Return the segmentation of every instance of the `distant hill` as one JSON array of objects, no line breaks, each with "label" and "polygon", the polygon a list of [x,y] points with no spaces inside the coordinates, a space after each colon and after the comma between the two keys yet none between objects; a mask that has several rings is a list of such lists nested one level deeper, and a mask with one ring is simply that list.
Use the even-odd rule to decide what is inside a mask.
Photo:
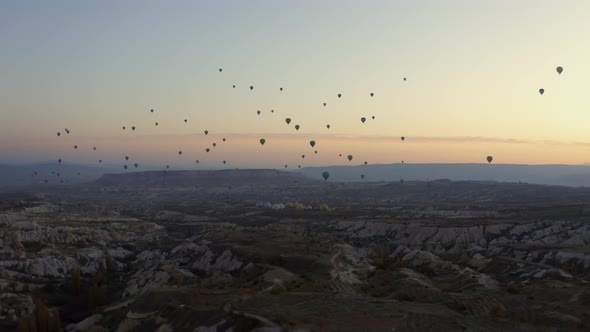
[{"label": "distant hill", "polygon": [[106,174],[97,180],[95,184],[103,186],[156,187],[162,186],[173,187],[191,187],[198,186],[212,188],[216,187],[263,186],[280,186],[306,184],[316,183],[317,181],[307,178],[301,174],[270,169],[246,169],[232,170],[205,170],[183,171],[149,171],[119,174]]},{"label": "distant hill", "polygon": [[[12,165],[0,164],[0,190],[28,189],[33,188],[60,185],[60,186],[67,185],[79,184],[93,181],[101,177],[103,174],[118,171],[113,167],[106,166],[104,167],[98,167],[86,165],[65,163],[61,164],[53,163],[38,163],[40,164]],[[36,171],[37,175],[33,176]],[[44,183],[47,179],[47,184]]]},{"label": "distant hill", "polygon": [[388,164],[370,165],[315,167],[306,167],[299,171],[306,176],[315,179],[322,179],[322,172],[326,171],[330,172],[329,181],[353,182],[362,181],[361,174],[365,175],[364,181],[398,181],[402,179],[409,181],[424,181],[442,179],[447,179],[455,181],[486,181],[509,182],[522,182],[536,184],[575,186],[590,186],[590,167],[583,165],[522,165],[500,164]]}]

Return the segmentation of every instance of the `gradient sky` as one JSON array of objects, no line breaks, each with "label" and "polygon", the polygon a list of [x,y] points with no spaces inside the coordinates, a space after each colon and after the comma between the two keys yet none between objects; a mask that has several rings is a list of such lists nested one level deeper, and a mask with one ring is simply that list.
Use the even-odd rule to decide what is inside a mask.
[{"label": "gradient sky", "polygon": [[[0,1],[0,162],[28,162],[63,159],[69,162],[121,162],[125,154],[144,164],[187,166],[199,159],[204,166],[220,165],[221,160],[228,160],[228,166],[259,166],[348,164],[338,153],[355,155],[353,163],[430,162],[483,162],[490,153],[496,163],[551,163],[578,164],[590,162],[590,19],[590,2],[570,0],[420,1],[317,1],[218,1]],[[58,139],[55,133],[67,127],[73,134]],[[308,145],[309,139],[316,139],[318,155]],[[209,155],[204,151],[214,141],[219,145]],[[136,132],[122,131],[121,126],[138,126]],[[554,70],[559,64],[566,69],[561,76]],[[264,148],[257,142],[262,136],[268,140]],[[294,119],[289,127],[283,120],[287,117]]]}]

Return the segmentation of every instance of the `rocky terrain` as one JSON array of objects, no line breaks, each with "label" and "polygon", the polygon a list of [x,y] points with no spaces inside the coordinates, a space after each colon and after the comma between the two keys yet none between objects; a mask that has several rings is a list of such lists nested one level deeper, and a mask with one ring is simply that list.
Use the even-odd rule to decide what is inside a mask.
[{"label": "rocky terrain", "polygon": [[[590,329],[590,190],[511,183],[435,181],[423,182],[333,183],[306,179],[296,174],[271,171],[230,171],[207,172],[167,172],[167,182],[159,182],[163,172],[153,172],[107,176],[84,186],[0,195],[0,330],[41,331],[501,331],[582,331]],[[295,208],[321,204],[323,208]],[[273,204],[256,204],[264,200]]]}]

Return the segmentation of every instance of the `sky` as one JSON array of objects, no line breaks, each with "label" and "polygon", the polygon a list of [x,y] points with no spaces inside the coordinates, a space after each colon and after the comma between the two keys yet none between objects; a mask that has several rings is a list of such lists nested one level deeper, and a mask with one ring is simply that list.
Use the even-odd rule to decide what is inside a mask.
[{"label": "sky", "polygon": [[[58,160],[81,163],[124,163],[124,156],[146,165],[166,165],[211,167],[269,167],[371,163],[442,163],[485,162],[486,155],[494,155],[494,163],[545,164],[581,164],[590,162],[590,100],[589,96],[590,58],[590,1],[567,0],[425,1],[352,1],[340,0],[260,1],[4,1],[0,2],[0,164]],[[561,76],[555,71],[557,65],[565,68]],[[315,149],[309,146],[310,139],[317,142]],[[259,145],[259,138],[266,138],[265,146]],[[345,158],[348,154],[355,156],[351,163]]]}]

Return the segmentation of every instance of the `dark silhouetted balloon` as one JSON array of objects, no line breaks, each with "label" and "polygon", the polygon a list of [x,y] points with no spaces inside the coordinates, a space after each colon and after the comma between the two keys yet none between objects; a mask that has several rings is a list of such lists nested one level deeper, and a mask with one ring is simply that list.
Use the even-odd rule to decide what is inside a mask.
[{"label": "dark silhouetted balloon", "polygon": [[223,164],[226,164],[226,160],[223,160]]},{"label": "dark silhouetted balloon", "polygon": [[365,160],[364,165],[367,165],[369,163],[366,161]]},{"label": "dark silhouetted balloon", "polygon": [[62,163],[62,159],[58,159],[58,163]]},{"label": "dark silhouetted balloon", "polygon": [[138,168],[139,165],[136,163],[134,163],[134,168]]},{"label": "dark silhouetted balloon", "polygon": [[350,162],[353,158],[353,156],[352,155],[348,155],[348,157],[347,157]]},{"label": "dark silhouetted balloon", "polygon": [[93,147],[93,149],[95,152],[97,148],[95,147]]},{"label": "dark silhouetted balloon", "polygon": [[158,122],[155,122],[155,126],[158,126],[159,125]]},{"label": "dark silhouetted balloon", "polygon": [[288,168],[288,165],[285,164],[284,167],[287,168]]},{"label": "dark silhouetted balloon", "polygon": [[184,122],[187,123],[188,119],[184,119]]},{"label": "dark silhouetted balloon", "polygon": [[563,71],[563,67],[559,66],[556,68],[557,73],[560,75]]},{"label": "dark silhouetted balloon", "polygon": [[405,77],[402,79],[405,81],[408,79]]},{"label": "dark silhouetted balloon", "polygon": [[285,120],[287,124],[290,124],[291,120],[291,118],[286,118]]},{"label": "dark silhouetted balloon", "polygon": [[151,109],[150,112],[153,113],[154,111],[154,109]]},{"label": "dark silhouetted balloon", "polygon": [[326,171],[325,170],[322,174],[322,177],[325,178],[323,179],[327,181],[330,175],[330,173]]},{"label": "dark silhouetted balloon", "polygon": [[222,141],[225,142],[226,142],[226,138],[223,138]]},{"label": "dark silhouetted balloon", "polygon": [[298,130],[300,129],[300,126],[299,125],[295,125],[295,129]]},{"label": "dark silhouetted balloon", "polygon": [[237,85],[233,85],[233,88],[237,87],[235,86]]},{"label": "dark silhouetted balloon", "polygon": [[169,169],[170,166],[168,165],[166,165],[166,169]]},{"label": "dark silhouetted balloon", "polygon": [[58,137],[62,135],[61,134],[60,132],[57,132],[57,135]]},{"label": "dark silhouetted balloon", "polygon": [[222,72],[222,68],[219,68],[219,72]]},{"label": "dark silhouetted balloon", "polygon": [[283,91],[283,89],[284,88],[280,87],[280,91]]},{"label": "dark silhouetted balloon", "polygon": [[207,148],[205,149],[207,153],[211,151],[209,150],[211,149]]},{"label": "dark silhouetted balloon", "polygon": [[366,178],[365,177],[364,173],[363,175],[362,173],[360,177],[362,178],[360,179],[362,179]]},{"label": "dark silhouetted balloon", "polygon": [[215,147],[216,147],[216,143],[212,143],[212,146]]},{"label": "dark silhouetted balloon", "polygon": [[328,124],[326,125],[327,129],[330,129],[331,125],[330,127],[330,124]]},{"label": "dark silhouetted balloon", "polygon": [[124,165],[124,169],[127,170],[128,168],[128,166],[126,165]]},{"label": "dark silhouetted balloon", "polygon": [[372,93],[371,91],[370,96],[373,97],[374,95],[373,91]]},{"label": "dark silhouetted balloon", "polygon": [[135,129],[134,125],[131,129],[134,131]]},{"label": "dark silhouetted balloon", "polygon": [[372,116],[373,121],[375,118],[375,116]]},{"label": "dark silhouetted balloon", "polygon": [[258,109],[257,114],[260,115],[261,111],[259,110]]},{"label": "dark silhouetted balloon", "polygon": [[540,90],[539,88],[539,92],[542,96],[543,95],[545,91],[542,87]]},{"label": "dark silhouetted balloon", "polygon": [[341,98],[342,94],[339,93],[337,96],[339,97],[337,98]]},{"label": "dark silhouetted balloon", "polygon": [[324,107],[328,104],[324,102],[323,105]]},{"label": "dark silhouetted balloon", "polygon": [[319,152],[316,150],[313,152],[316,154]]},{"label": "dark silhouetted balloon", "polygon": [[493,157],[491,156],[487,156],[486,161],[487,159],[488,163],[491,163],[493,159]]},{"label": "dark silhouetted balloon", "polygon": [[259,141],[261,145],[264,145],[266,141],[264,138],[261,138]]},{"label": "dark silhouetted balloon", "polygon": [[199,164],[199,160],[194,161],[197,163],[195,164]]},{"label": "dark silhouetted balloon", "polygon": [[298,165],[298,168],[301,168],[301,165]]},{"label": "dark silhouetted balloon", "polygon": [[365,117],[362,117],[361,120],[362,123],[365,123],[366,119]]},{"label": "dark silhouetted balloon", "polygon": [[99,160],[99,163],[102,163],[102,160]]},{"label": "dark silhouetted balloon", "polygon": [[129,156],[125,156],[125,160],[129,160]]},{"label": "dark silhouetted balloon", "polygon": [[121,128],[124,130],[126,130],[126,127],[124,126]]},{"label": "dark silhouetted balloon", "polygon": [[74,145],[74,149],[77,149],[79,147],[76,145]]},{"label": "dark silhouetted balloon", "polygon": [[250,86],[250,90],[253,90],[254,88],[254,86]]},{"label": "dark silhouetted balloon", "polygon": [[181,155],[182,155],[182,151],[178,151],[178,154]]},{"label": "dark silhouetted balloon", "polygon": [[304,159],[305,157],[304,153],[302,156],[301,154],[301,158]]},{"label": "dark silhouetted balloon", "polygon": [[317,143],[313,140],[312,139],[309,143],[311,147],[314,147],[316,144]]},{"label": "dark silhouetted balloon", "polygon": [[404,141],[405,139],[404,135],[403,137],[402,135],[401,140]]},{"label": "dark silhouetted balloon", "polygon": [[342,154],[339,154],[339,157],[342,157]]}]

